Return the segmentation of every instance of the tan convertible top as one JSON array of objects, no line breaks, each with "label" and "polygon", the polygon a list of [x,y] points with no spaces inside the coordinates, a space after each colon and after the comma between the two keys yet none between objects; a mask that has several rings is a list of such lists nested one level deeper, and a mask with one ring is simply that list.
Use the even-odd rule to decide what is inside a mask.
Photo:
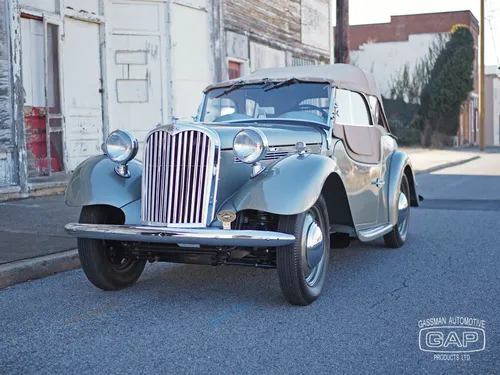
[{"label": "tan convertible top", "polygon": [[291,78],[295,78],[302,81],[319,82],[328,82],[333,87],[343,88],[364,93],[364,94],[377,96],[381,102],[380,93],[373,77],[371,74],[355,66],[347,64],[330,64],[325,65],[291,66],[279,68],[274,68],[258,70],[249,75],[211,85],[204,90],[205,92],[214,88],[231,86],[234,83],[242,80],[249,83],[260,81],[265,78],[275,81],[279,81]]}]

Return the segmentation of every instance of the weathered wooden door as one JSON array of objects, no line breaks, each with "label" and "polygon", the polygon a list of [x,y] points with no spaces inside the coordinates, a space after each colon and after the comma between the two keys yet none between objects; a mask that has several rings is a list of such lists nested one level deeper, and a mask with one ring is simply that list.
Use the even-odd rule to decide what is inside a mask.
[{"label": "weathered wooden door", "polygon": [[90,156],[100,154],[100,146],[103,141],[101,81],[101,67],[99,29],[99,24],[65,18],[64,60],[64,93],[66,133],[65,137],[68,157],[68,170],[74,170],[77,165]]},{"label": "weathered wooden door", "polygon": [[166,84],[164,50],[167,46],[164,41],[165,17],[165,3],[156,1],[117,1],[111,0],[108,4],[108,21],[110,25],[111,35],[107,61],[109,75],[108,80],[109,108],[108,115],[110,132],[118,128],[130,130],[140,142],[144,141],[148,132],[157,125],[166,123],[165,91]]}]

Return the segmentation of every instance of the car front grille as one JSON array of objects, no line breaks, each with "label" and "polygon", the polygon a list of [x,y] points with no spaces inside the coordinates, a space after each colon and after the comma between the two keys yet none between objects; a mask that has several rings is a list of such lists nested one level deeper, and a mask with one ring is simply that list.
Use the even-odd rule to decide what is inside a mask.
[{"label": "car front grille", "polygon": [[142,223],[150,225],[202,227],[208,224],[212,188],[214,183],[214,164],[216,148],[213,140],[207,133],[196,130],[187,130],[172,134],[171,132],[163,130],[151,132],[146,141],[143,168],[142,191]]}]

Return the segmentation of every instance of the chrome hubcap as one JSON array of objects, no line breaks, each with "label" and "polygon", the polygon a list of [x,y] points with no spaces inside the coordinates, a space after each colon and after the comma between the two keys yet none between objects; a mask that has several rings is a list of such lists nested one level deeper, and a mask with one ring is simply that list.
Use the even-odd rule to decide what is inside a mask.
[{"label": "chrome hubcap", "polygon": [[407,233],[408,227],[408,220],[409,206],[407,197],[405,194],[405,192],[401,191],[399,196],[398,205],[399,214],[398,217],[398,230],[402,238],[405,238]]},{"label": "chrome hubcap", "polygon": [[324,235],[320,225],[312,214],[308,213],[305,218],[302,237],[305,242],[303,248],[305,251],[302,264],[306,281],[310,286],[314,286],[320,278],[323,269],[324,263],[325,246],[324,239]]}]

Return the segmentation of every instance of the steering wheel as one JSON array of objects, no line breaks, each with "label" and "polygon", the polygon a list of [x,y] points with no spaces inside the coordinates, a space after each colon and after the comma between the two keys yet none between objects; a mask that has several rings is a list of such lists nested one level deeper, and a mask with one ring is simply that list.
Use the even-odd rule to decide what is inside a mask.
[{"label": "steering wheel", "polygon": [[309,104],[301,104],[293,108],[299,111],[302,110],[316,110],[320,112],[325,119],[328,119],[328,113],[322,108],[315,105]]}]

